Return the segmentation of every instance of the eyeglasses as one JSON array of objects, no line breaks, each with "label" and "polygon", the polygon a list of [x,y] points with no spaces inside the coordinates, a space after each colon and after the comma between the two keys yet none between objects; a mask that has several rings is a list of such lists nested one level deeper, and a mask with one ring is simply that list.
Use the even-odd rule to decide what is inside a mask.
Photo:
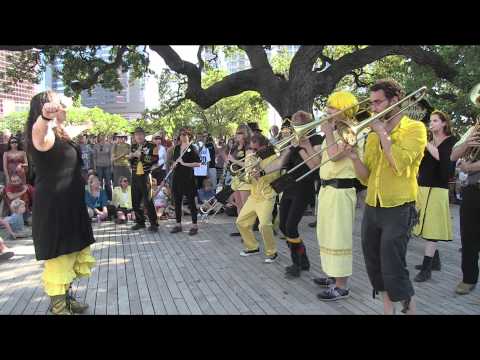
[{"label": "eyeglasses", "polygon": [[123,180],[120,182],[124,183],[128,183],[128,180]]},{"label": "eyeglasses", "polygon": [[18,142],[16,141],[11,141],[11,144],[18,144]]}]

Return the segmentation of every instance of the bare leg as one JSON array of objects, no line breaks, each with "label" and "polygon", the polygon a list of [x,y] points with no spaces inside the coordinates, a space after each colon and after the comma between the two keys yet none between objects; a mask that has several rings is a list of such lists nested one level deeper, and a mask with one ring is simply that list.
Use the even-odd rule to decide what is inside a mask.
[{"label": "bare leg", "polygon": [[339,277],[335,278],[336,282],[335,286],[342,289],[346,289],[347,285],[348,277]]},{"label": "bare leg", "polygon": [[390,299],[387,292],[385,291],[383,292],[382,293],[383,297],[384,309],[384,314],[387,315],[394,315],[395,310],[395,306],[394,304]]},{"label": "bare leg", "polygon": [[425,250],[425,256],[432,257],[432,258],[434,257],[437,246],[437,243],[432,241],[426,241]]}]

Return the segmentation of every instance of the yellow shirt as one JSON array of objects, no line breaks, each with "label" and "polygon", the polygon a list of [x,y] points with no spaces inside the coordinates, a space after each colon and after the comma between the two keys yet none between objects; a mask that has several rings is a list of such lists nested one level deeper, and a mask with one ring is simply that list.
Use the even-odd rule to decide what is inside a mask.
[{"label": "yellow shirt", "polygon": [[[275,198],[277,194],[269,184],[273,181],[280,177],[280,171],[275,171],[259,178],[258,181],[254,178],[252,180],[251,187],[251,191],[250,195],[258,200],[262,200]],[[260,162],[260,167],[263,169],[272,162],[277,159],[277,155],[273,155],[265,159]]]},{"label": "yellow shirt", "polygon": [[125,193],[123,192],[121,187],[120,186],[114,187],[112,197],[112,202],[115,207],[123,207],[128,209],[132,209],[131,188],[129,184]]},{"label": "yellow shirt", "polygon": [[392,145],[391,150],[395,165],[395,170],[389,163],[382,150],[380,140],[376,133],[371,132],[366,141],[364,156],[364,162],[370,173],[366,183],[362,181],[363,184],[368,186],[366,200],[366,204],[372,206],[376,206],[377,197],[381,207],[389,208],[402,205],[408,202],[416,201],[418,188],[417,179],[420,163],[424,155],[424,151],[427,143],[427,133],[425,125],[422,122],[413,120],[404,115],[400,121],[390,134]]},{"label": "yellow shirt", "polygon": [[[345,157],[335,162],[333,161],[328,161],[330,158],[326,149],[327,145],[326,139],[322,144],[321,148],[323,152],[322,155],[322,165],[319,170],[319,174],[321,179],[326,180],[338,178],[345,179],[350,179],[358,177],[355,172],[353,164],[350,158]],[[363,150],[365,140],[364,138],[360,138],[357,145],[358,153],[362,160]],[[336,130],[333,134],[336,142],[340,138]]]}]

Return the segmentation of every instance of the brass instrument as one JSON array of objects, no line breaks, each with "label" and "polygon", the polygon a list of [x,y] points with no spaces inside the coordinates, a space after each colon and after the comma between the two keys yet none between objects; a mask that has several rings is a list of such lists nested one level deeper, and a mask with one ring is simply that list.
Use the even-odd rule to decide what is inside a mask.
[{"label": "brass instrument", "polygon": [[[469,147],[467,149],[462,157],[463,162],[464,161],[470,162],[474,162],[480,159],[480,147]],[[475,107],[480,108],[480,82],[471,91],[469,97],[471,101]],[[480,117],[479,115],[473,129],[471,133],[476,133],[480,135]]]},{"label": "brass instrument", "polygon": [[[406,113],[410,116],[417,118],[421,116],[420,111],[416,108],[412,110],[426,95],[427,87],[424,86],[410,94],[381,112],[353,125],[348,121],[339,120],[337,129],[340,139],[330,146],[336,145],[343,142],[351,146],[356,146],[360,140],[365,139],[370,132],[367,128],[375,121],[382,119],[397,107],[403,105],[401,108],[388,118],[381,120],[386,123],[397,116],[402,113]],[[291,181],[299,182],[300,181],[330,161],[331,159],[323,162],[311,169],[303,175],[294,179],[291,173],[305,164],[310,160],[323,154],[330,147],[325,148],[311,155],[301,163],[291,169],[273,184],[274,189],[278,192],[287,185]],[[339,115],[337,113],[333,115]]]},{"label": "brass instrument", "polygon": [[[365,99],[358,103],[344,109],[334,114],[326,116],[316,119],[306,124],[296,126],[292,126],[292,131],[285,137],[276,143],[273,147],[276,154],[279,158],[282,152],[298,144],[301,138],[305,137],[308,139],[315,135],[318,135],[317,128],[325,122],[332,120],[335,117],[353,108],[358,107],[363,109],[356,114],[359,115],[369,111],[365,108],[361,108],[371,100]],[[231,172],[236,176],[243,176],[247,178],[251,178],[251,173],[254,168],[258,166],[261,160],[256,154],[248,154],[245,159],[245,165],[236,169],[231,168]],[[251,157],[254,159],[250,160],[247,166],[247,158]]]}]

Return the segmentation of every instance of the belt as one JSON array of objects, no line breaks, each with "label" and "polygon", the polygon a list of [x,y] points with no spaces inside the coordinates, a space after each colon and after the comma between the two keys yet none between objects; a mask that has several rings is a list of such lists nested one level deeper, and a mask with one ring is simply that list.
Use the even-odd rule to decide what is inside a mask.
[{"label": "belt", "polygon": [[357,183],[355,179],[327,179],[329,180],[320,179],[320,183],[322,187],[329,186],[331,186],[335,188],[341,188],[339,189],[348,188],[355,188]]}]

